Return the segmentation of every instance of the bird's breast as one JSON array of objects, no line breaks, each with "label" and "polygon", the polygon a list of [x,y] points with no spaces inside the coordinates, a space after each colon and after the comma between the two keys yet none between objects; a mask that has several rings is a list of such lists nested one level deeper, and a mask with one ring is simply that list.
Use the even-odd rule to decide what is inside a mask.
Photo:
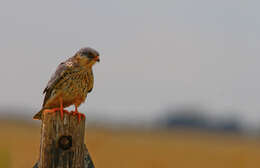
[{"label": "bird's breast", "polygon": [[90,82],[86,73],[84,72],[81,72],[77,73],[72,73],[65,82],[64,81],[61,87],[62,89],[62,95],[64,100],[64,104],[75,104],[77,101],[77,104],[82,104],[80,103],[84,102],[88,92],[87,89]]}]

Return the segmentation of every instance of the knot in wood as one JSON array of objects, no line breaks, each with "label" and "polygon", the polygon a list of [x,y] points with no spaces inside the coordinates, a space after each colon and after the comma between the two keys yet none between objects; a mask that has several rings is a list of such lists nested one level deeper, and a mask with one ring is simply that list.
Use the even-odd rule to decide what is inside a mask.
[{"label": "knot in wood", "polygon": [[72,137],[70,136],[61,136],[58,141],[58,144],[59,148],[64,149],[62,150],[66,150],[72,147]]}]

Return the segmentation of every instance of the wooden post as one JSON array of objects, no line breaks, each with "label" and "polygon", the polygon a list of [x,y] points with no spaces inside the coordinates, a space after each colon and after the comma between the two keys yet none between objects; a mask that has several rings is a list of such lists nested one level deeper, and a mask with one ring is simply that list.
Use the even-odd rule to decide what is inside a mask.
[{"label": "wooden post", "polygon": [[43,118],[41,128],[41,135],[40,152],[39,161],[35,164],[33,168],[94,168],[94,166],[87,149],[84,143],[85,125],[85,119],[81,117],[81,121],[79,122],[77,117],[70,114],[64,113],[64,117],[62,121],[58,111],[57,113],[46,113]]}]

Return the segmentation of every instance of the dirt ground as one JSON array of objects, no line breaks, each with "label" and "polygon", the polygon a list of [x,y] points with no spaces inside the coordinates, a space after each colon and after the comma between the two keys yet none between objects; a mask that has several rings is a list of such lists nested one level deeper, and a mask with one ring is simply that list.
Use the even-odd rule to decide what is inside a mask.
[{"label": "dirt ground", "polygon": [[[220,135],[187,131],[170,131],[143,131],[123,130],[117,131],[109,129],[88,127],[86,131],[86,135],[85,139],[89,151],[96,167],[97,168],[186,168],[260,168],[260,139],[256,139],[244,137],[237,135]],[[40,133],[40,126],[26,123],[10,121],[0,121],[0,168],[25,168],[32,167],[37,160],[39,151]]]}]

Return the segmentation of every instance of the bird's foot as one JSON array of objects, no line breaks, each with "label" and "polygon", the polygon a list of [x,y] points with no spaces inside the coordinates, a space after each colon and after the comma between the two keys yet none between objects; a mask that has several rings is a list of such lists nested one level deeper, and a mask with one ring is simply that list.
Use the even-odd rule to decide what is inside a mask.
[{"label": "bird's foot", "polygon": [[81,118],[81,117],[85,118],[85,115],[82,113],[77,112],[79,111],[72,111],[69,113],[73,115],[73,116],[77,115],[78,117],[78,121],[80,124]]},{"label": "bird's foot", "polygon": [[65,110],[62,108],[54,108],[52,109],[46,109],[42,112],[47,113],[57,113],[55,112],[60,111],[61,119],[62,121],[63,119],[64,113],[70,114],[69,111]]}]

